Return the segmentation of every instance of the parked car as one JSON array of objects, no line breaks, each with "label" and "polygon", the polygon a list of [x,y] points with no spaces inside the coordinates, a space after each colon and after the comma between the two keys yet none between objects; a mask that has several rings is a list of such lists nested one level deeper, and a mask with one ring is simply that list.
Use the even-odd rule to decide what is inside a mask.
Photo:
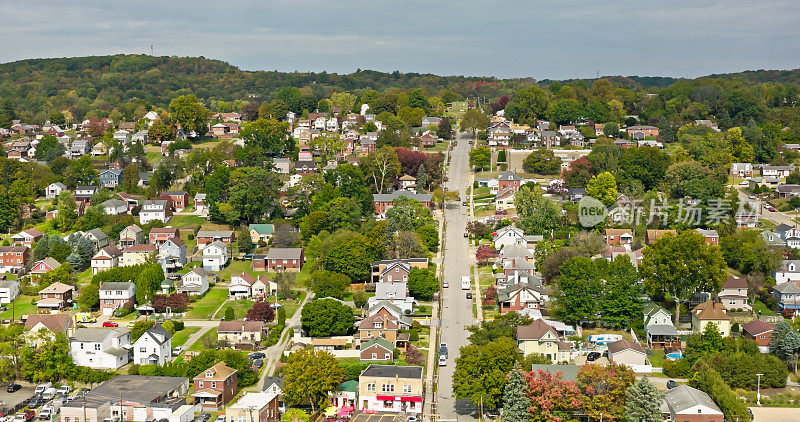
[{"label": "parked car", "polygon": [[52,387],[52,383],[50,382],[46,382],[48,383],[43,383],[39,385],[36,387],[34,392],[36,395],[40,395],[46,390],[51,387]]},{"label": "parked car", "polygon": [[56,395],[56,389],[51,387],[47,389],[41,394],[41,398],[46,401],[52,400]]},{"label": "parked car", "polygon": [[102,323],[102,327],[113,328],[117,327],[120,325],[116,322],[110,321],[106,321]]},{"label": "parked car", "polygon": [[63,395],[67,395],[71,392],[71,388],[67,385],[63,385],[57,390],[57,394]]},{"label": "parked car", "polygon": [[196,418],[195,420],[204,422],[210,419],[211,415],[208,413],[200,413]]},{"label": "parked car", "polygon": [[183,351],[183,347],[179,346],[178,346],[173,349],[172,354],[174,356],[179,356]]},{"label": "parked car", "polygon": [[254,359],[251,365],[251,369],[258,370],[263,364],[263,360],[261,359]]},{"label": "parked car", "polygon": [[677,383],[673,380],[668,380],[666,384],[667,388],[670,389],[677,387]]},{"label": "parked car", "polygon": [[224,415],[220,415],[220,417],[219,415],[215,421],[216,422],[225,422],[225,417]]},{"label": "parked car", "polygon": [[449,287],[449,283],[445,280],[444,282],[443,280],[443,288],[447,288]]},{"label": "parked car", "polygon": [[409,415],[407,419],[407,422],[417,422],[417,417],[413,415]]},{"label": "parked car", "polygon": [[467,292],[466,295],[466,299],[472,299],[472,294],[471,292]]},{"label": "parked car", "polygon": [[9,393],[13,393],[21,389],[21,385],[17,384],[9,384],[6,391]]},{"label": "parked car", "polygon": [[252,360],[259,359],[263,359],[267,356],[262,352],[252,352],[254,353],[250,353],[247,357]]},{"label": "parked car", "polygon": [[587,362],[591,362],[595,361],[601,357],[603,355],[599,352],[590,352],[587,356]]},{"label": "parked car", "polygon": [[133,328],[135,326],[136,322],[137,321],[130,321],[125,325],[129,328]]},{"label": "parked car", "polygon": [[38,408],[42,403],[41,399],[37,396],[34,396],[28,403],[28,407],[32,409]]}]

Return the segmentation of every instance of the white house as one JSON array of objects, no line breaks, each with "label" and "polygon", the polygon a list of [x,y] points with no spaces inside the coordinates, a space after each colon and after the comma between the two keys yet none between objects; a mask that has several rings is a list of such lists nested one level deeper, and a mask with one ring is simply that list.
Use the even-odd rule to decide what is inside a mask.
[{"label": "white house", "polygon": [[7,304],[12,302],[19,294],[19,282],[10,280],[0,282],[0,304]]},{"label": "white house", "polygon": [[63,183],[59,182],[54,182],[49,185],[46,189],[46,198],[51,199],[55,198],[62,192],[67,190],[67,187]]},{"label": "white house", "polygon": [[91,259],[92,274],[96,274],[102,271],[105,271],[118,266],[121,255],[122,257],[122,252],[115,246],[106,246],[98,251]]},{"label": "white house", "polygon": [[171,343],[172,335],[165,329],[160,324],[156,324],[143,334],[133,345],[134,357],[133,362],[142,365],[152,364],[162,366],[171,360]]},{"label": "white house", "polygon": [[219,271],[226,266],[228,259],[228,250],[226,245],[220,241],[214,241],[206,246],[202,251],[203,259],[203,268],[208,271]]},{"label": "white house", "polygon": [[70,339],[70,354],[75,364],[79,366],[84,366],[96,369],[116,369],[129,363],[129,350],[131,346],[130,329],[120,327],[111,329],[107,328],[78,328]]},{"label": "white house", "polygon": [[277,284],[269,279],[264,275],[256,278],[246,273],[240,274],[232,274],[229,286],[229,296],[237,299],[254,298],[254,299],[267,297],[277,290]]},{"label": "white house", "polygon": [[109,199],[101,204],[107,216],[108,215],[118,215],[127,213],[128,209],[128,205],[127,202],[119,199]]},{"label": "white house", "polygon": [[142,203],[142,207],[139,214],[141,224],[146,224],[153,220],[159,220],[165,223],[170,219],[170,215],[166,200],[144,200]]},{"label": "white house", "polygon": [[788,282],[796,282],[800,281],[800,260],[783,260],[778,268],[773,274],[776,284],[780,284]]},{"label": "white house", "polygon": [[215,275],[210,273],[202,268],[195,268],[183,275],[180,282],[176,285],[176,291],[179,293],[185,293],[189,295],[201,295],[207,291],[209,287],[209,279],[213,279]]}]

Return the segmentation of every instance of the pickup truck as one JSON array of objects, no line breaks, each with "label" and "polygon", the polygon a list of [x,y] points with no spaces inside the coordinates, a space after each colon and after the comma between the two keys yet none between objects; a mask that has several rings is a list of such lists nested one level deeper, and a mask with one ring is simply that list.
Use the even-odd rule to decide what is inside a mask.
[{"label": "pickup truck", "polygon": [[17,413],[14,419],[15,420],[20,420],[24,422],[30,421],[34,419],[36,415],[34,410],[28,410],[26,411],[22,411]]}]

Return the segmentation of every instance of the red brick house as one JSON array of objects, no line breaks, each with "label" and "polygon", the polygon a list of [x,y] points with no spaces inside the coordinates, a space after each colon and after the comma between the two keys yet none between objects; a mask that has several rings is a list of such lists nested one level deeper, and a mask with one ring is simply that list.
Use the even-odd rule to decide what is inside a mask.
[{"label": "red brick house", "polygon": [[167,240],[180,237],[179,233],[179,229],[175,228],[152,228],[149,234],[149,243],[152,245],[160,246],[164,244]]},{"label": "red brick house", "polygon": [[698,228],[694,229],[699,233],[704,236],[706,245],[719,245],[719,235],[717,231],[712,229],[707,229]]},{"label": "red brick house", "polygon": [[187,192],[183,191],[168,191],[162,193],[159,197],[159,199],[167,200],[170,208],[176,212],[180,212],[189,206],[189,197]]},{"label": "red brick house", "polygon": [[420,142],[420,145],[424,147],[431,147],[435,146],[437,139],[437,138],[429,133],[426,133],[419,138]]},{"label": "red brick house", "polygon": [[197,244],[198,248],[202,250],[206,246],[216,241],[219,241],[227,245],[232,244],[235,240],[235,232],[231,230],[212,231],[210,230],[200,230],[196,235]]},{"label": "red brick house", "polygon": [[280,271],[299,272],[304,262],[304,253],[302,248],[276,248],[272,247],[269,251],[266,257],[265,256],[266,271]]},{"label": "red brick house", "polygon": [[27,246],[21,245],[14,246],[0,246],[0,268],[4,269],[7,271],[15,271],[23,268],[28,259],[30,254],[30,250]]},{"label": "red brick house", "polygon": [[37,307],[41,310],[57,310],[64,309],[71,306],[75,289],[73,286],[64,284],[59,282],[56,282],[38,292],[41,299],[37,303]]},{"label": "red brick house", "polygon": [[397,190],[389,194],[374,194],[373,199],[375,207],[375,213],[379,215],[384,215],[388,209],[392,207],[394,202],[400,197],[404,197],[415,200],[430,208],[432,207],[432,194],[419,194],[406,191]]},{"label": "red brick house", "polygon": [[501,192],[507,188],[511,188],[515,192],[520,189],[522,179],[517,175],[513,172],[509,171],[504,171],[498,175],[498,191]]},{"label": "red brick house", "polygon": [[748,338],[755,341],[758,344],[759,348],[768,348],[774,328],[774,326],[759,320],[755,320],[742,325],[742,333],[744,338]]},{"label": "red brick house", "polygon": [[607,245],[620,245],[629,244],[633,242],[633,235],[631,229],[605,229],[605,240]]},{"label": "red brick house", "polygon": [[229,402],[236,396],[238,389],[237,383],[238,381],[237,370],[229,367],[223,362],[220,362],[202,372],[193,379],[195,393],[191,395],[194,397],[194,404],[200,404],[203,410],[217,410]]},{"label": "red brick house", "polygon": [[394,344],[382,337],[375,337],[362,344],[359,352],[361,361],[394,361]]}]

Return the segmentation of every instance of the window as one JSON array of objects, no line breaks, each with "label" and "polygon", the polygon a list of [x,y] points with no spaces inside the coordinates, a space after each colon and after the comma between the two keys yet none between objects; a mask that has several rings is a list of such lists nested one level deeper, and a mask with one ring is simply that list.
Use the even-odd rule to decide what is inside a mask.
[{"label": "window", "polygon": [[95,343],[95,349],[96,351],[100,351],[101,350],[101,346],[98,342],[96,345]]},{"label": "window", "polygon": [[382,392],[394,392],[394,384],[382,384]]},{"label": "window", "polygon": [[201,381],[199,381],[199,388],[202,388],[200,389],[204,388],[204,383],[201,379]]},{"label": "window", "polygon": [[390,360],[390,353],[385,353],[385,358],[386,360]]},{"label": "window", "polygon": [[216,383],[217,382],[213,381],[212,382],[211,388],[216,388]]},{"label": "window", "polygon": [[410,385],[403,385],[403,392],[404,394],[408,394],[412,392],[412,386]]},{"label": "window", "polygon": [[376,390],[376,384],[372,383],[367,383],[366,388],[368,392],[375,392]]},{"label": "window", "polygon": [[384,408],[393,408],[393,401],[391,400],[385,400],[383,404],[384,406]]},{"label": "window", "polygon": [[377,359],[377,353],[372,353],[372,359],[375,360]]},{"label": "window", "polygon": [[145,347],[141,347],[140,349],[140,353],[146,353],[146,349]]}]

